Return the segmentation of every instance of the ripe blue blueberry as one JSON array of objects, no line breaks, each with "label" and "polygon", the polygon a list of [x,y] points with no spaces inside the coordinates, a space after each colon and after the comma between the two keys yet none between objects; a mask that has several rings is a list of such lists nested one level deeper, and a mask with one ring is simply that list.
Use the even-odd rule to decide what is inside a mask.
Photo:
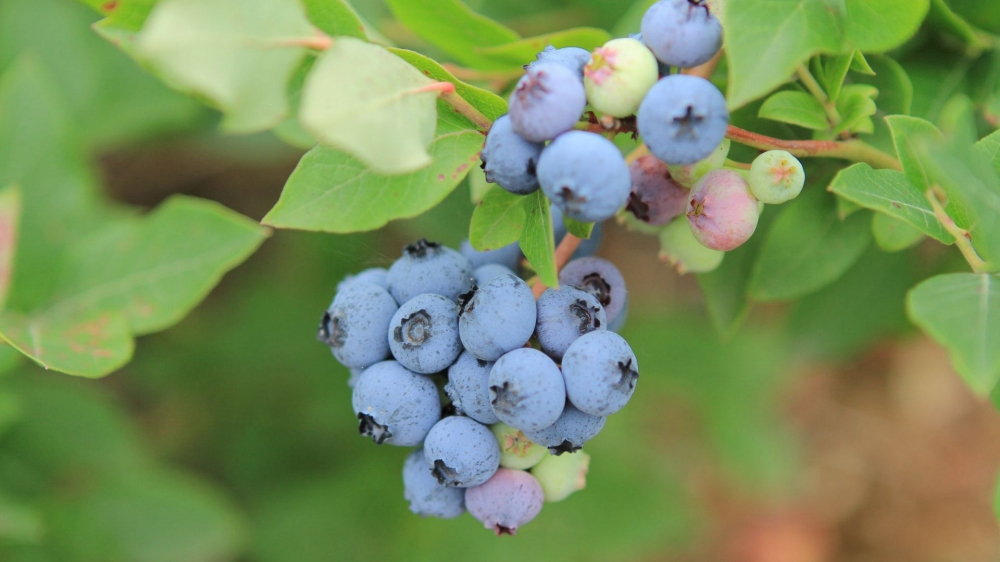
[{"label": "ripe blue blueberry", "polygon": [[494,250],[489,250],[480,252],[474,249],[468,239],[462,241],[460,248],[460,253],[467,258],[474,269],[489,264],[497,264],[505,266],[513,270],[517,270],[521,257],[521,253],[520,248],[517,242],[508,245]]},{"label": "ripe blue blueberry", "polygon": [[489,388],[492,407],[500,421],[524,431],[537,431],[549,426],[559,418],[565,406],[566,394],[562,375],[557,365],[546,354],[531,348],[520,348],[507,353],[496,362],[489,376]]},{"label": "ripe blue blueberry", "polygon": [[356,274],[346,276],[337,286],[337,292],[340,292],[353,283],[364,282],[372,283],[384,288],[388,289],[387,276],[388,271],[384,268],[368,268]]},{"label": "ripe blue blueberry", "polygon": [[571,70],[583,78],[584,70],[585,65],[590,61],[591,53],[585,49],[577,47],[566,47],[558,49],[550,45],[536,55],[536,60],[526,66],[525,70],[533,68],[539,65],[551,63],[563,66]]},{"label": "ripe blue blueberry", "polygon": [[467,351],[461,354],[456,362],[448,368],[448,381],[444,387],[444,391],[450,399],[457,413],[467,416],[483,424],[496,424],[499,420],[491,407],[488,381],[493,362],[484,361],[477,358]]},{"label": "ripe blue blueberry", "polygon": [[728,127],[729,115],[724,96],[711,82],[700,77],[685,75],[672,75],[662,79],[651,89],[642,103],[637,114],[637,124],[639,132],[652,154],[668,164],[676,165],[694,164],[710,156],[724,139]]},{"label": "ripe blue blueberry", "polygon": [[335,358],[347,367],[361,369],[387,358],[389,349],[385,334],[393,315],[398,307],[393,299],[385,289],[375,284],[364,282],[355,282],[350,284],[336,295],[329,309],[323,315],[317,335],[318,339],[330,347]]},{"label": "ripe blue blueberry", "polygon": [[451,416],[439,420],[428,433],[424,443],[425,465],[441,485],[462,488],[477,486],[486,482],[496,471],[499,466],[499,449],[495,438],[489,428],[467,417]]},{"label": "ripe blue blueberry", "polygon": [[641,24],[642,37],[658,60],[666,64],[683,68],[691,68],[708,62],[721,49],[723,36],[721,23],[710,11],[708,6],[701,0],[662,0],[652,5],[644,15]]},{"label": "ripe blue blueberry", "polygon": [[456,518],[464,512],[464,490],[441,485],[427,467],[424,455],[423,449],[416,449],[405,460],[403,471],[404,497],[410,504],[410,510],[415,514],[425,517],[429,516],[446,519]]},{"label": "ripe blue blueberry", "polygon": [[394,358],[407,368],[420,374],[432,374],[442,371],[454,362],[462,352],[462,344],[459,336],[458,321],[459,308],[456,303],[443,296],[435,294],[424,294],[417,296],[403,304],[392,318],[388,330],[388,343]]},{"label": "ripe blue blueberry", "polygon": [[545,457],[550,455],[547,448],[530,440],[521,430],[500,422],[489,426],[496,438],[500,451],[500,467],[526,470],[539,463]]},{"label": "ripe blue blueberry", "polygon": [[494,362],[507,352],[521,347],[530,340],[535,327],[537,311],[532,289],[521,279],[513,275],[505,275],[494,279],[463,297],[459,322],[459,331],[462,343],[468,351],[478,358]]},{"label": "ripe blue blueberry", "polygon": [[567,404],[565,409],[561,416],[549,427],[536,432],[532,431],[524,433],[531,441],[547,447],[551,454],[558,455],[565,453],[574,453],[580,450],[585,443],[597,435],[603,429],[607,417],[590,415],[582,412],[571,404]]},{"label": "ripe blue blueberry", "polygon": [[557,137],[542,153],[537,170],[539,182],[545,193],[566,217],[585,222],[600,222],[613,216],[627,202],[631,187],[631,179],[627,164],[618,148],[609,140],[597,134],[583,131],[571,131]]},{"label": "ripe blue blueberry", "polygon": [[494,263],[491,263],[480,266],[474,270],[474,275],[476,286],[483,286],[498,277],[509,275],[517,276],[513,270],[503,265]]},{"label": "ripe blue blueberry", "polygon": [[613,324],[624,311],[627,299],[627,292],[624,278],[616,266],[609,261],[598,257],[587,257],[569,261],[559,275],[560,283],[578,288],[593,295],[603,307],[608,322]]},{"label": "ripe blue blueberry", "polygon": [[456,301],[460,295],[470,290],[473,284],[472,267],[469,260],[456,251],[433,242],[429,242],[423,239],[406,247],[401,258],[392,264],[387,275],[389,291],[399,304],[405,303],[415,296],[428,293],[439,294]]},{"label": "ripe blue blueberry", "polygon": [[467,489],[464,494],[468,511],[487,528],[492,530],[499,536],[504,534],[515,535],[518,528],[534,519],[541,510],[544,502],[544,493],[540,484],[529,472],[505,468],[501,468],[483,485]]},{"label": "ripe blue blueberry", "polygon": [[430,378],[410,371],[395,361],[383,361],[365,369],[354,386],[352,400],[354,410],[360,422],[359,431],[362,435],[371,437],[376,444],[388,444],[402,446],[415,446],[421,442],[440,417],[441,405],[437,388]]},{"label": "ripe blue blueberry", "polygon": [[544,147],[542,143],[527,141],[515,132],[508,115],[504,115],[494,122],[487,136],[484,148],[481,153],[482,167],[488,182],[496,183],[506,190],[516,194],[526,195],[536,191],[539,187],[535,173],[538,159]]},{"label": "ripe blue blueberry", "polygon": [[563,357],[562,367],[569,400],[579,411],[596,416],[607,416],[619,411],[626,405],[634,392],[639,373],[637,359],[626,341],[619,335],[609,331],[603,331],[585,335],[576,340]]},{"label": "ripe blue blueberry", "polygon": [[634,161],[630,166],[632,189],[628,202],[627,209],[640,221],[655,226],[662,226],[686,212],[689,190],[673,179],[665,163],[651,155],[645,155]]},{"label": "ripe blue blueberry", "polygon": [[543,142],[574,128],[586,106],[586,93],[580,76],[564,66],[550,63],[533,65],[520,80],[509,100],[509,114],[514,131],[526,140],[533,142]]},{"label": "ripe blue blueberry", "polygon": [[560,360],[571,344],[582,335],[595,331],[607,330],[607,319],[605,311],[599,301],[591,294],[566,284],[559,289],[548,289],[537,299],[537,313],[536,336],[543,352],[556,360]]}]

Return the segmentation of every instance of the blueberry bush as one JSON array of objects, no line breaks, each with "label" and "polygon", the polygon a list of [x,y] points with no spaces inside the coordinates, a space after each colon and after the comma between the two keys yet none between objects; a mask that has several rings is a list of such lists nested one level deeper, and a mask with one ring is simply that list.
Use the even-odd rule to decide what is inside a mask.
[{"label": "blueberry bush", "polygon": [[[945,351],[972,403],[1000,401],[1000,4],[960,0],[0,0],[0,339],[0,560],[296,560],[468,556],[467,548],[493,549],[489,533],[440,545],[469,522],[407,518],[403,496],[417,515],[451,519],[467,512],[500,535],[536,520],[494,557],[629,558],[686,548],[714,516],[693,515],[717,490],[689,493],[682,477],[707,462],[725,483],[770,499],[787,496],[803,452],[780,419],[777,395],[801,365],[849,365],[888,343],[924,337]],[[124,173],[114,158],[174,142],[227,163],[198,170],[194,156],[142,170],[140,197],[118,191]],[[280,169],[281,194],[231,188],[229,196],[198,190],[228,167]],[[696,411],[698,454],[650,429],[687,409]],[[660,302],[676,289],[682,297],[661,308],[624,284],[639,268],[654,268]],[[779,517],[776,550],[797,539],[829,554],[828,541]],[[633,250],[590,258],[603,237],[640,241]],[[299,343],[325,309],[318,333],[337,361]],[[592,462],[593,497],[566,509],[560,501],[579,489]],[[376,455],[354,434],[381,444],[419,447]],[[157,175],[182,175],[191,168],[185,188],[161,187]],[[736,562],[765,559],[727,550],[718,557]],[[341,500],[359,513],[320,509]],[[407,538],[383,542],[378,526]],[[513,389],[537,393],[529,408]],[[294,373],[282,388],[274,372]]]}]

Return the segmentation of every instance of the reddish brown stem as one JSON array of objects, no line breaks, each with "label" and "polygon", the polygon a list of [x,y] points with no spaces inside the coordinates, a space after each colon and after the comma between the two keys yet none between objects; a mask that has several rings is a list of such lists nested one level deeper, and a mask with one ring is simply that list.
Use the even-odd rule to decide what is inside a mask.
[{"label": "reddish brown stem", "polygon": [[[557,272],[563,268],[578,248],[582,240],[570,233],[567,233],[558,246],[555,251],[555,263]],[[532,289],[536,299],[548,288],[540,280],[536,280]]]},{"label": "reddish brown stem", "polygon": [[711,60],[699,66],[692,68],[686,69],[681,73],[688,75],[696,76],[707,79],[710,79],[713,74],[723,55],[723,51],[721,49]]}]

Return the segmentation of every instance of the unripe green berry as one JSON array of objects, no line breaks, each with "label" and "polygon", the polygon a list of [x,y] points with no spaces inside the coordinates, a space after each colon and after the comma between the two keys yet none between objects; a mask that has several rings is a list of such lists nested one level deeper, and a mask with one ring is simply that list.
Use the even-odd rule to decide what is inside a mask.
[{"label": "unripe green berry", "polygon": [[548,455],[548,449],[529,440],[522,431],[503,423],[499,423],[489,426],[496,438],[500,449],[500,466],[508,468],[524,470],[531,468],[537,464]]},{"label": "unripe green berry", "polygon": [[690,188],[707,173],[719,169],[723,167],[729,154],[731,143],[730,139],[724,139],[712,154],[697,163],[688,165],[669,165],[668,170],[675,181],[686,187]]},{"label": "unripe green berry", "polygon": [[574,492],[583,489],[586,485],[586,475],[589,467],[590,457],[583,450],[571,454],[555,455],[548,455],[537,465],[532,469],[531,473],[537,480],[541,484],[546,502],[557,502],[566,498]]},{"label": "unripe green berry", "polygon": [[628,38],[610,40],[603,46],[595,50],[584,70],[584,83],[588,100],[592,107],[598,111],[616,117],[625,117],[635,113],[646,94],[659,78],[658,65],[655,57],[645,44],[637,40]]},{"label": "unripe green berry", "polygon": [[751,167],[749,178],[750,189],[755,197],[766,204],[779,204],[799,196],[804,185],[805,174],[802,166],[798,159],[788,152],[779,150],[772,150],[764,153],[757,157]]},{"label": "unripe green berry", "polygon": [[688,221],[681,217],[671,222],[661,231],[660,236],[661,249],[659,255],[660,259],[673,265],[680,274],[693,273],[708,273],[718,268],[725,256],[725,252],[711,249],[704,246],[697,240],[692,232]]}]

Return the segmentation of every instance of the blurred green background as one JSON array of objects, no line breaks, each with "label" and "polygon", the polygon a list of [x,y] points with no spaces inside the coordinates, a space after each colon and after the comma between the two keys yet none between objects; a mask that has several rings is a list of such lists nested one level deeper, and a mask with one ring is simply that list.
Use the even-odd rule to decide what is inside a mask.
[{"label": "blurred green background", "polygon": [[[876,491],[904,474],[925,474],[912,488],[937,489],[941,483],[922,455],[960,433],[964,448],[950,453],[965,460],[964,487],[948,488],[948,521],[968,522],[975,535],[943,536],[937,552],[970,554],[933,560],[989,560],[997,529],[986,497],[996,476],[997,422],[991,409],[968,396],[938,352],[912,337],[903,312],[903,295],[918,278],[919,264],[942,255],[868,253],[839,283],[790,307],[759,307],[736,337],[724,343],[709,324],[696,282],[656,261],[657,241],[610,225],[601,255],[614,258],[631,286],[631,313],[625,333],[642,364],[642,382],[634,399],[586,449],[592,457],[586,490],[550,505],[514,538],[497,538],[469,516],[446,522],[412,516],[402,495],[401,468],[407,449],[377,446],[358,436],[345,371],[315,339],[315,326],[339,279],[362,268],[389,265],[405,243],[421,236],[458,245],[473,211],[465,185],[430,214],[367,235],[339,236],[278,231],[251,260],[227,276],[206,302],[176,328],[140,340],[133,363],[98,382],[43,371],[0,349],[0,561],[131,562],[394,560],[713,560],[794,562],[923,558],[864,557],[873,552],[900,553],[882,537],[902,533],[924,553],[924,526],[868,529],[869,519],[910,512]],[[25,56],[43,66],[108,197],[149,208],[174,192],[214,199],[257,220],[270,208],[301,153],[269,135],[238,138],[215,134],[217,114],[167,89],[88,28],[99,16],[75,0],[0,0],[0,73]],[[478,0],[468,4],[527,35],[578,25],[595,25],[626,34],[641,11],[628,0]],[[352,2],[367,20],[398,44],[421,47],[375,0]],[[892,373],[903,369],[937,382],[931,397],[893,381]],[[943,423],[930,428],[907,416],[914,408]],[[909,461],[884,466],[879,454],[890,449]],[[871,444],[863,437],[875,432],[886,441]],[[846,507],[840,505],[848,493],[862,494]],[[910,47],[912,61],[922,61],[920,48]],[[27,131],[0,131],[15,138]]]}]

